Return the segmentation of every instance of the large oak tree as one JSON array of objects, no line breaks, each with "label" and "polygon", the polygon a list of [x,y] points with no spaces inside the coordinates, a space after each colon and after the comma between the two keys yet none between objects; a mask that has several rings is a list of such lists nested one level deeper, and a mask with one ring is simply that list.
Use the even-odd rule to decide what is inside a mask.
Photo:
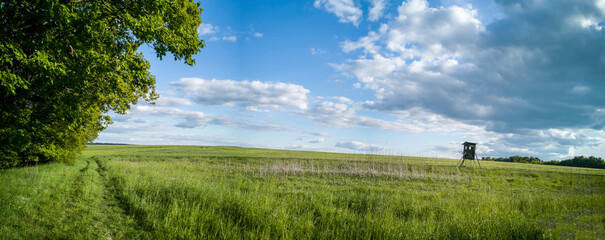
[{"label": "large oak tree", "polygon": [[140,99],[151,102],[158,97],[154,89],[155,79],[149,71],[149,64],[138,50],[141,45],[146,44],[153,48],[160,59],[168,54],[190,65],[195,63],[193,57],[204,45],[204,41],[197,38],[197,28],[201,22],[201,5],[190,0],[15,0],[9,1],[1,0],[0,8],[0,168],[33,162],[63,161],[68,163],[112,121],[108,115],[111,111],[123,114]]}]

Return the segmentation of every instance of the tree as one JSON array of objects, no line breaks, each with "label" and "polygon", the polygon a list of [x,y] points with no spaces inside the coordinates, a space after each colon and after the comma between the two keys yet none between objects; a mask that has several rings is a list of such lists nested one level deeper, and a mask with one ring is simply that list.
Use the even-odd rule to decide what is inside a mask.
[{"label": "tree", "polygon": [[70,162],[86,145],[97,137],[98,133],[112,123],[109,112],[123,114],[141,98],[150,103],[158,97],[155,91],[155,78],[149,71],[150,66],[138,49],[144,44],[153,48],[160,60],[169,53],[176,59],[192,66],[195,62],[192,57],[204,47],[204,41],[197,38],[197,28],[200,24],[202,10],[199,3],[195,3],[191,0],[123,0],[101,1],[73,0],[1,0],[0,8],[0,167],[8,167],[38,161],[42,162],[57,161]]}]

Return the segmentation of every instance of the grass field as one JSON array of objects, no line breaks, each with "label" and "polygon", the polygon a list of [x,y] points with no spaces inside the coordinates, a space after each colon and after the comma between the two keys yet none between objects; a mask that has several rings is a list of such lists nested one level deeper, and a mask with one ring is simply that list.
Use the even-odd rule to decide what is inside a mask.
[{"label": "grass field", "polygon": [[0,170],[0,239],[543,239],[603,239],[605,235],[605,170],[482,161],[483,170],[472,168],[455,169],[457,160],[374,155],[367,155],[252,149],[234,147],[90,145],[73,166],[54,164]]}]

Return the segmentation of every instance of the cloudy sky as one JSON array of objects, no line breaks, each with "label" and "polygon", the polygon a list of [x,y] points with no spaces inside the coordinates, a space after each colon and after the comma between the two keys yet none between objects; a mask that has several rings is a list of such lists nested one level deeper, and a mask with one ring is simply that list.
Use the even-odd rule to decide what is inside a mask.
[{"label": "cloudy sky", "polygon": [[605,0],[476,0],[407,1],[379,0],[257,0],[206,0],[201,2],[204,11],[199,32],[208,45],[196,56],[197,64],[193,67],[167,59],[160,61],[148,47],[140,49],[151,63],[151,71],[157,78],[157,89],[161,97],[154,106],[140,102],[125,115],[113,116],[115,123],[102,132],[96,142],[112,142],[142,144],[230,145],[252,147],[345,152],[364,152],[458,158],[464,141],[478,142],[479,156],[536,156],[545,160],[565,158],[576,155],[605,156]]}]

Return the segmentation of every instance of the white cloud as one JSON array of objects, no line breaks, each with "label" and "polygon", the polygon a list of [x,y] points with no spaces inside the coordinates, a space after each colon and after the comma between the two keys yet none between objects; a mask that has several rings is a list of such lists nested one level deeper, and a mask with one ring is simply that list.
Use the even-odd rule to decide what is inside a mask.
[{"label": "white cloud", "polygon": [[376,21],[380,19],[383,16],[386,5],[386,0],[370,0],[371,4],[368,15],[369,15],[368,18],[370,21]]},{"label": "white cloud", "polygon": [[[605,95],[589,93],[605,91],[603,84],[598,84],[602,78],[605,61],[597,49],[601,49],[603,32],[594,28],[604,23],[605,15],[590,2],[582,2],[580,7],[567,1],[537,1],[530,4],[517,4],[513,1],[496,2],[503,11],[503,16],[486,26],[478,20],[479,14],[470,4],[463,7],[453,5],[431,8],[426,0],[408,0],[399,6],[396,18],[355,41],[345,41],[340,44],[344,52],[352,52],[358,49],[364,49],[359,57],[331,65],[344,74],[357,80],[356,87],[372,90],[376,99],[365,107],[386,113],[417,108],[457,121],[480,126],[486,126],[488,130],[506,133],[530,129],[588,127],[604,127],[605,118],[597,110],[605,107]],[[578,16],[588,19],[583,26],[577,22]]]},{"label": "white cloud", "polygon": [[335,14],[339,18],[339,22],[347,22],[351,23],[355,26],[358,26],[361,20],[363,13],[361,9],[357,6],[353,0],[315,0],[314,5],[317,8],[324,8],[328,12]]},{"label": "white cloud", "polygon": [[256,32],[252,35],[254,35],[254,37],[262,38],[264,35],[265,34],[258,32]]},{"label": "white cloud", "polygon": [[284,83],[275,83],[255,81],[211,80],[206,80],[199,78],[184,78],[170,84],[183,93],[191,96],[194,102],[201,104],[215,106],[232,106],[239,105],[245,107],[254,107],[255,111],[259,108],[267,108],[278,109],[284,107],[293,107],[301,109],[307,109],[308,104],[307,95],[310,91],[299,85]]},{"label": "white cloud", "polygon": [[174,126],[182,128],[192,128],[205,125],[211,122],[214,117],[207,115],[202,112],[192,111],[187,111],[176,108],[159,107],[144,105],[140,106],[136,105],[129,113],[129,115],[138,116],[148,116],[165,117],[176,118],[182,120]]},{"label": "white cloud", "polygon": [[575,20],[579,26],[580,26],[585,29],[593,29],[597,31],[599,31],[603,30],[604,25],[602,21],[590,16],[585,16],[581,15],[576,17]]},{"label": "white cloud", "polygon": [[576,150],[574,146],[569,146],[567,150],[567,153],[560,153],[554,154],[554,157],[561,160],[566,159],[572,158],[576,156]]},{"label": "white cloud", "polygon": [[210,24],[201,23],[199,27],[198,28],[198,34],[201,36],[206,35],[213,34],[219,31],[219,27],[214,26]]},{"label": "white cloud", "polygon": [[[349,101],[339,102],[323,101],[311,107],[305,112],[305,116],[314,120],[325,126],[338,128],[353,127],[363,127],[376,129],[391,130],[410,132],[424,132],[428,131],[441,132],[465,131],[476,132],[483,132],[484,127],[466,124],[432,113],[427,112],[418,108],[390,112],[390,115],[396,117],[396,120],[389,121],[369,116],[359,115]],[[371,105],[371,101],[363,105]]]},{"label": "white cloud", "polygon": [[351,125],[352,118],[356,117],[354,110],[347,105],[342,103],[326,102],[322,102],[309,109],[306,115],[310,118],[319,122],[326,126],[333,127],[347,127]]},{"label": "white cloud", "polygon": [[215,116],[209,123],[211,124],[231,127],[234,128],[238,128],[251,130],[262,131],[282,131],[293,130],[293,128],[285,126],[281,124],[275,124],[260,122],[254,122],[246,120],[241,120],[230,117],[224,116]]},{"label": "white cloud", "polygon": [[158,100],[155,101],[156,105],[161,106],[184,106],[193,105],[193,102],[189,100],[184,98],[166,97],[161,96]]},{"label": "white cloud", "polygon": [[[230,27],[227,27],[225,32],[224,30],[223,33],[219,34],[219,28],[218,26],[214,26],[210,24],[206,24],[202,23],[198,28],[198,32],[200,36],[209,35],[213,35],[208,38],[209,41],[216,41],[221,40],[225,41],[236,42],[238,38],[238,33],[236,32],[237,33],[232,32]],[[264,35],[261,33],[253,33],[252,35],[256,37],[261,37]]]},{"label": "white cloud", "polygon": [[330,135],[324,132],[314,132],[304,131],[303,133],[315,136],[322,137],[322,138],[327,137]]},{"label": "white cloud", "polygon": [[[208,125],[215,125],[241,129],[261,131],[280,131],[291,130],[293,128],[277,124],[264,122],[257,122],[237,119],[229,116],[221,115],[206,114],[202,112],[182,110],[177,108],[150,106],[152,105],[136,105],[124,116],[123,123],[116,125],[112,125],[108,128],[110,132],[127,131],[137,131],[142,130],[146,131],[152,128],[134,128],[131,119],[149,118],[150,117],[174,119],[180,121],[173,126],[180,128],[191,128],[202,127]],[[135,123],[139,126],[144,126],[145,121]]]},{"label": "white cloud", "polygon": [[145,131],[161,131],[164,127],[164,123],[160,121],[156,121],[149,123],[143,121],[135,120],[130,121],[126,120],[131,116],[127,116],[125,120],[123,117],[122,121],[116,121],[107,128],[108,129],[103,130],[103,133],[127,133]]},{"label": "white cloud", "polygon": [[324,142],[324,138],[322,137],[323,138],[319,138],[315,140],[309,141],[309,143],[323,143]]},{"label": "white cloud", "polygon": [[275,146],[273,147],[277,149],[294,150],[313,151],[326,151],[326,148],[324,147],[313,146],[297,144],[290,144],[292,145],[280,146]]},{"label": "white cloud", "polygon": [[367,152],[371,152],[375,153],[383,151],[385,151],[387,148],[381,146],[370,144],[368,144],[356,141],[339,141],[341,142],[337,142],[335,146],[337,147],[349,149],[358,151]]},{"label": "white cloud", "polygon": [[237,36],[233,36],[234,35],[230,36],[224,36],[223,35],[222,40],[234,42],[237,41]]},{"label": "white cloud", "polygon": [[171,145],[175,144],[180,145],[219,145],[242,146],[255,147],[253,144],[240,142],[240,141],[222,136],[205,135],[197,134],[167,133],[163,132],[145,131],[140,131],[138,132],[132,132],[128,134],[110,133],[101,135],[99,139],[94,142],[118,142],[138,144],[154,144]]},{"label": "white cloud", "polygon": [[245,109],[249,111],[258,112],[263,112],[267,113],[272,111],[265,109],[264,109],[254,106],[247,106]]},{"label": "white cloud", "polygon": [[310,48],[311,54],[314,55],[318,55],[325,54],[326,52],[325,50],[318,48]]},{"label": "white cloud", "polygon": [[350,99],[345,97],[339,96],[337,97],[331,97],[331,99],[333,99],[342,103],[350,104],[354,104],[354,102]]},{"label": "white cloud", "polygon": [[571,92],[578,94],[585,94],[589,92],[590,92],[590,88],[586,87],[588,86],[576,85],[578,86],[574,86],[571,90]]},{"label": "white cloud", "polygon": [[363,49],[365,53],[374,54],[375,54],[380,50],[379,46],[375,45],[375,42],[379,40],[381,38],[381,34],[375,33],[377,32],[370,31],[368,35],[359,39],[358,41],[351,41],[347,40],[342,43],[341,42],[341,47],[345,53],[348,53],[355,50],[359,49]]},{"label": "white cloud", "polygon": [[430,8],[425,0],[412,0],[403,3],[398,8],[399,15],[393,23],[391,23],[388,29],[386,46],[389,50],[401,53],[405,57],[411,57],[418,56],[426,58],[439,58],[455,56],[465,53],[466,47],[467,46],[476,42],[480,33],[483,31],[484,27],[477,18],[477,10],[455,6],[436,8]]}]

